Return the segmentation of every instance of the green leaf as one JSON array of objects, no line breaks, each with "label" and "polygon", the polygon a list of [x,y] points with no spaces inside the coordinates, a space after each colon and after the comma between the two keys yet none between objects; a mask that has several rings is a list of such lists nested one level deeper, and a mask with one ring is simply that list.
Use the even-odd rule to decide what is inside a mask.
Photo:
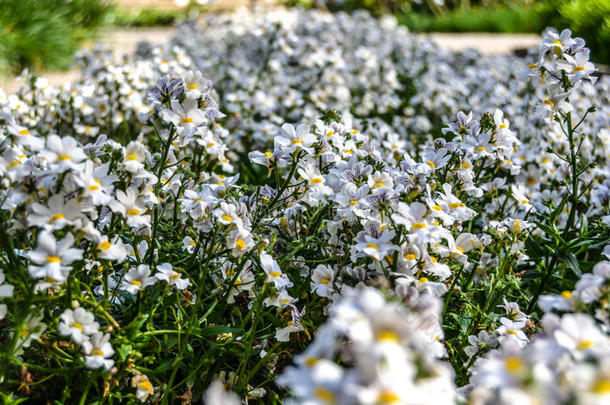
[{"label": "green leaf", "polygon": [[568,254],[559,256],[559,260],[570,270],[578,277],[582,277],[582,271],[580,268],[578,260],[574,254],[570,253]]},{"label": "green leaf", "polygon": [[130,351],[132,350],[132,346],[127,344],[123,344],[117,349],[117,353],[118,353],[121,360],[121,361],[125,361],[126,360],[128,356]]}]

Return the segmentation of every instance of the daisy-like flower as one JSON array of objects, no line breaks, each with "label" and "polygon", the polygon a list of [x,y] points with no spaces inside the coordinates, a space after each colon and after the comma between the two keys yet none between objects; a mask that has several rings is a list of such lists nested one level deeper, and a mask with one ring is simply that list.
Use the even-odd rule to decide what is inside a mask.
[{"label": "daisy-like flower", "polygon": [[119,288],[128,292],[134,294],[143,289],[156,283],[157,279],[151,276],[151,271],[148,265],[142,264],[135,268],[131,268],[125,275],[121,283]]},{"label": "daisy-like flower", "polygon": [[512,184],[511,189],[513,198],[517,201],[517,206],[521,209],[528,211],[534,208],[529,199],[526,195],[527,191],[524,186],[521,184],[517,186],[513,185]]},{"label": "daisy-like flower", "polygon": [[260,263],[263,269],[267,276],[266,281],[268,283],[273,283],[275,287],[279,290],[289,287],[292,287],[293,284],[287,276],[287,275],[282,272],[277,262],[270,255],[264,251],[260,253]]},{"label": "daisy-like flower", "polygon": [[60,194],[54,194],[48,201],[46,205],[35,202],[31,204],[30,208],[32,212],[27,218],[29,226],[36,226],[41,227],[49,231],[62,229],[66,226],[73,226],[80,227],[81,223],[85,218],[82,212],[85,208],[75,198],[64,202],[64,196]]},{"label": "daisy-like flower", "polygon": [[28,348],[34,340],[38,339],[47,328],[47,324],[41,321],[44,319],[44,313],[33,311],[25,318],[23,326],[22,324],[17,332],[18,338],[16,346],[16,350],[15,354],[19,355],[23,353],[23,348]]},{"label": "daisy-like flower", "polygon": [[125,170],[133,174],[143,169],[144,169],[144,165],[148,156],[148,152],[145,146],[141,143],[137,141],[131,141],[125,149],[125,155],[124,159],[122,163]]},{"label": "daisy-like flower", "polygon": [[311,155],[315,152],[312,147],[317,141],[316,136],[310,133],[310,127],[304,124],[299,124],[296,128],[291,124],[286,123],[281,126],[282,131],[280,135],[275,137],[274,140],[275,146],[285,153],[289,153],[291,154],[296,152],[302,150]]},{"label": "daisy-like flower", "polygon": [[74,243],[74,237],[70,232],[58,243],[52,233],[45,231],[41,231],[38,238],[37,248],[28,254],[28,258],[34,263],[28,267],[28,271],[31,277],[40,279],[44,279],[53,282],[62,282],[66,280],[71,269],[71,265],[74,261],[83,259],[83,251],[72,247]]},{"label": "daisy-like flower", "polygon": [[118,237],[113,241],[110,240],[107,235],[103,235],[102,237],[96,240],[97,245],[96,247],[99,259],[103,259],[113,261],[120,263],[124,261],[128,254],[128,250],[127,245],[122,242]]},{"label": "daisy-like flower", "polygon": [[59,334],[66,336],[70,336],[75,343],[82,344],[89,336],[98,331],[99,327],[99,323],[95,321],[94,314],[80,307],[74,310],[68,309],[65,310],[60,317],[60,322],[58,328]]},{"label": "daisy-like flower", "polygon": [[385,172],[377,172],[370,176],[369,175],[368,181],[368,185],[370,189],[374,192],[376,192],[381,189],[388,188],[393,189],[394,185],[393,180],[389,173]]},{"label": "daisy-like flower", "polygon": [[208,93],[212,87],[212,82],[204,78],[200,71],[188,71],[184,77],[185,93],[188,98],[198,99],[204,94]]},{"label": "daisy-like flower", "polygon": [[244,291],[251,291],[254,285],[254,276],[249,269],[251,262],[248,260],[236,278],[235,275],[235,271],[231,262],[228,261],[223,264],[222,278],[226,280],[232,280],[233,284],[229,292],[227,302],[231,304],[235,302],[235,297]]},{"label": "daisy-like flower", "polygon": [[147,210],[146,206],[140,198],[139,195],[138,189],[134,187],[130,187],[124,192],[121,190],[117,190],[116,195],[116,201],[111,202],[110,206],[113,211],[119,213],[125,217],[129,226],[135,228],[142,226],[150,225],[150,215],[145,214]]},{"label": "daisy-like flower", "polygon": [[316,267],[311,277],[311,287],[312,291],[322,297],[328,297],[332,294],[335,275],[335,273],[331,267],[326,265],[321,264]]},{"label": "daisy-like flower", "polygon": [[134,376],[131,381],[132,387],[136,388],[136,397],[142,402],[146,402],[150,395],[154,394],[154,388],[147,376],[142,374]]},{"label": "daisy-like flower", "polygon": [[61,138],[56,135],[52,135],[47,138],[46,147],[40,151],[40,155],[52,164],[56,164],[58,172],[62,172],[70,169],[75,170],[80,167],[79,163],[86,159],[86,155],[83,150],[79,147],[79,143],[73,138],[69,136]]},{"label": "daisy-like flower", "polygon": [[238,257],[242,256],[250,250],[255,245],[253,237],[251,233],[244,229],[234,228],[236,229],[232,229],[226,239],[227,247],[231,248],[233,255]]},{"label": "daisy-like flower", "polygon": [[177,100],[171,100],[171,109],[166,108],[161,111],[161,116],[165,121],[170,122],[180,129],[182,135],[187,136],[187,137],[192,135],[197,127],[203,125],[209,121],[203,111],[198,108],[197,100],[190,98],[186,98],[182,104]]},{"label": "daisy-like flower", "polygon": [[558,344],[571,352],[574,356],[582,358],[588,353],[595,353],[599,355],[610,355],[610,338],[601,331],[590,316],[583,314],[565,314],[561,320],[558,329],[554,331],[553,335]]},{"label": "daisy-like flower", "polygon": [[394,230],[383,232],[377,237],[365,234],[362,240],[352,247],[352,253],[354,253],[371,257],[378,261],[379,261],[386,257],[391,252],[399,249],[399,247],[392,243],[392,240],[396,234]]},{"label": "daisy-like flower", "polygon": [[103,368],[108,371],[114,364],[114,360],[110,359],[114,353],[112,346],[109,341],[111,336],[102,332],[96,332],[90,336],[90,340],[85,340],[82,344],[85,355],[85,363],[88,368],[93,369]]},{"label": "daisy-like flower", "polygon": [[171,286],[179,290],[183,290],[190,286],[191,284],[190,280],[181,278],[181,274],[173,270],[172,266],[168,263],[164,263],[157,266],[157,272],[154,277],[159,280],[167,282]]},{"label": "daisy-like flower", "polygon": [[237,212],[237,207],[232,204],[228,204],[224,202],[220,202],[220,207],[213,211],[213,213],[221,224],[232,226],[230,225],[235,225],[239,229],[243,228],[243,223]]}]

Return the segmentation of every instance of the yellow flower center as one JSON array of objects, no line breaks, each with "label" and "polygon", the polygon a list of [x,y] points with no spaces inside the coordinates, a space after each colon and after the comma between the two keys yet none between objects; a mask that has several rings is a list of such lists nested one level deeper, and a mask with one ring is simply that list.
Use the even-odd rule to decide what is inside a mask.
[{"label": "yellow flower center", "polygon": [[237,247],[241,250],[243,250],[245,247],[245,243],[242,239],[238,238],[236,241],[236,247]]},{"label": "yellow flower center", "polygon": [[192,123],[194,119],[187,117],[180,119],[180,124]]},{"label": "yellow flower center", "polygon": [[451,209],[455,209],[456,208],[465,206],[465,203],[461,203],[455,202],[448,205]]},{"label": "yellow flower center", "polygon": [[111,247],[111,243],[108,241],[104,241],[100,243],[98,247],[101,250],[106,251]]},{"label": "yellow flower center", "polygon": [[433,210],[440,211],[442,210],[442,207],[439,205],[434,205],[432,208]]},{"label": "yellow flower center", "polygon": [[187,87],[190,90],[195,90],[199,88],[198,85],[194,84],[192,84]]},{"label": "yellow flower center", "polygon": [[554,102],[549,99],[545,99],[543,102],[548,105],[552,107],[554,107],[555,103],[554,105]]},{"label": "yellow flower center", "polygon": [[59,262],[61,261],[60,257],[54,256],[48,256],[46,260],[47,263],[54,263]]},{"label": "yellow flower center", "polygon": [[423,229],[427,228],[426,227],[426,223],[422,223],[424,222],[420,223],[416,223],[412,225],[412,230]]},{"label": "yellow flower center", "polygon": [[599,380],[595,382],[592,388],[593,392],[597,394],[605,395],[610,394],[610,379],[606,379],[604,380]]},{"label": "yellow flower center", "polygon": [[273,157],[273,154],[272,153],[267,151],[266,153],[265,151],[265,158],[269,159]]},{"label": "yellow flower center", "polygon": [[94,349],[91,351],[91,355],[102,356],[104,355],[103,351],[102,351],[98,349]]},{"label": "yellow flower center", "polygon": [[351,200],[349,203],[349,205],[354,206],[358,204],[358,201],[356,200]]},{"label": "yellow flower center", "polygon": [[391,342],[398,343],[399,339],[398,335],[394,332],[389,330],[381,330],[376,333],[376,340],[380,342]]},{"label": "yellow flower center", "polygon": [[376,249],[374,250],[379,250],[378,244],[377,246],[375,243],[368,243],[367,242],[366,247]]},{"label": "yellow flower center", "polygon": [[462,162],[461,165],[463,168],[467,169],[471,167],[470,163],[466,162]]},{"label": "yellow flower center", "polygon": [[326,388],[322,387],[317,387],[314,391],[314,396],[318,399],[328,404],[333,404],[335,401],[335,396],[332,391]]},{"label": "yellow flower center", "polygon": [[151,383],[147,380],[143,381],[138,383],[138,388],[142,390],[151,391],[153,391],[153,388]]},{"label": "yellow flower center", "polygon": [[321,178],[313,178],[312,180],[311,178],[311,183],[315,184],[319,184],[323,182],[323,179]]},{"label": "yellow flower center", "polygon": [[326,285],[330,283],[330,280],[326,278],[322,278],[324,279],[321,279],[320,283],[321,281],[321,283]]},{"label": "yellow flower center", "polygon": [[180,278],[180,274],[173,274],[168,278],[171,280],[175,280]]},{"label": "yellow flower center", "polygon": [[137,209],[129,209],[126,211],[127,215],[139,215],[140,211]]},{"label": "yellow flower center", "polygon": [[302,140],[298,139],[294,139],[291,141],[291,145],[297,144],[301,144],[301,145],[303,144]]},{"label": "yellow flower center", "polygon": [[141,286],[142,284],[142,282],[136,279],[132,280],[131,283],[132,285]]},{"label": "yellow flower center", "polygon": [[573,68],[574,73],[575,72],[579,71],[583,71],[586,69],[582,66],[577,66]]},{"label": "yellow flower center", "polygon": [[374,184],[374,188],[377,188],[384,187],[385,184],[382,182],[377,182]]},{"label": "yellow flower center", "polygon": [[66,160],[71,160],[71,157],[70,156],[66,154],[61,154],[63,155],[59,155],[58,158],[59,161]]},{"label": "yellow flower center", "polygon": [[590,340],[583,340],[578,343],[577,348],[579,350],[584,350],[589,349],[593,346],[593,342]]},{"label": "yellow flower center", "polygon": [[133,154],[130,154],[126,155],[126,160],[137,161],[138,159],[139,158],[135,155]]},{"label": "yellow flower center", "polygon": [[227,222],[231,222],[233,221],[233,217],[228,215],[222,215],[222,219],[226,221]]},{"label": "yellow flower center", "polygon": [[94,185],[89,186],[89,190],[91,191],[95,191],[100,189],[99,185],[96,184]]},{"label": "yellow flower center", "polygon": [[392,404],[400,401],[400,399],[394,392],[390,391],[384,391],[380,392],[377,399],[377,403],[382,404]]},{"label": "yellow flower center", "polygon": [[519,371],[524,365],[523,361],[518,357],[514,356],[510,356],[505,359],[504,364],[506,370],[512,373],[515,373]]},{"label": "yellow flower center", "polygon": [[486,148],[482,146],[480,148],[479,146],[476,150],[476,152],[481,152],[486,151]]},{"label": "yellow flower center", "polygon": [[567,290],[561,292],[561,296],[565,299],[570,299],[572,296],[572,292]]},{"label": "yellow flower center", "polygon": [[320,358],[312,356],[305,358],[304,364],[309,367],[312,367],[319,362]]},{"label": "yellow flower center", "polygon": [[60,213],[53,215],[50,219],[50,223],[54,223],[56,221],[60,219],[64,219],[65,218],[64,214]]},{"label": "yellow flower center", "polygon": [[432,169],[436,168],[436,164],[430,160],[429,159],[426,163],[432,168],[434,168]]},{"label": "yellow flower center", "polygon": [[416,255],[412,253],[409,253],[404,255],[404,258],[408,260],[414,260],[416,259]]},{"label": "yellow flower center", "polygon": [[79,323],[77,322],[73,322],[71,326],[72,327],[80,330],[81,331],[83,330],[83,326]]}]

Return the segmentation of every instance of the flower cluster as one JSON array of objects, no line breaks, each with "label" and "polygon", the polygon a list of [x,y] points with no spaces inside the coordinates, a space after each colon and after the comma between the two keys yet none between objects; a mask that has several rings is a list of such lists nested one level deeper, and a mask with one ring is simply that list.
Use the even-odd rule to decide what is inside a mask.
[{"label": "flower cluster", "polygon": [[[328,322],[319,327],[316,337],[305,352],[295,357],[296,367],[289,367],[277,382],[289,388],[296,398],[294,403],[340,404],[454,404],[455,392],[452,379],[452,373],[447,364],[439,360],[445,353],[439,334],[441,330],[439,313],[441,308],[441,300],[426,292],[420,294],[414,287],[409,291],[408,310],[394,303],[388,303],[378,291],[372,288],[363,287],[355,289],[345,288],[340,299],[331,306]],[[336,363],[337,358],[341,358],[341,365]]]},{"label": "flower cluster", "polygon": [[142,45],[118,64],[102,46],[78,56],[82,74],[76,82],[57,88],[32,75],[18,94],[0,94],[0,329],[3,391],[34,401],[128,401],[231,403],[251,400],[266,403],[365,404],[491,402],[603,403],[608,394],[609,264],[596,257],[609,254],[610,220],[610,79],[598,77],[582,40],[547,30],[535,63],[519,73],[525,62],[513,56],[485,57],[474,52],[448,53],[398,27],[392,19],[375,20],[366,13],[343,14],[280,10],[204,18],[205,28],[186,22],[165,46]]}]

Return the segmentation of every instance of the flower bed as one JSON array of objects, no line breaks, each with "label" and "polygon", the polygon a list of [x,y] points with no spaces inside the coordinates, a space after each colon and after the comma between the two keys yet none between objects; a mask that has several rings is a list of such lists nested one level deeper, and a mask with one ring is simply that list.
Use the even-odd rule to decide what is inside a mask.
[{"label": "flower bed", "polygon": [[380,404],[603,403],[610,398],[609,239],[610,79],[597,79],[583,40],[548,30],[539,49],[525,60],[512,57],[484,57],[475,52],[448,53],[408,34],[391,19],[375,20],[362,12],[352,15],[278,10],[268,14],[237,14],[206,19],[202,26],[182,25],[166,47],[144,45],[117,65],[103,48],[79,55],[82,71],[79,81],[56,89],[34,76],[17,95],[0,95],[0,202],[0,288],[2,395],[6,401],[81,403],[191,403],[222,404],[241,403]]}]

